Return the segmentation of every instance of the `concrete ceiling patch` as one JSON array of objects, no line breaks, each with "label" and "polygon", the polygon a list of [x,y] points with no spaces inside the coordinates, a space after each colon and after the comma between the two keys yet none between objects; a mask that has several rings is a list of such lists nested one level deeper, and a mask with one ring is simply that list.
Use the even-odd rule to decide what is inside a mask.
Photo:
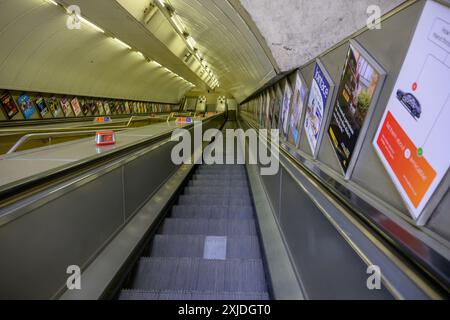
[{"label": "concrete ceiling patch", "polygon": [[318,1],[304,0],[240,0],[241,4],[247,11],[260,31],[272,53],[279,67],[281,72],[291,70],[302,65],[365,26],[369,17],[367,10],[370,5],[379,6],[382,14],[387,13],[406,0],[322,0]]}]

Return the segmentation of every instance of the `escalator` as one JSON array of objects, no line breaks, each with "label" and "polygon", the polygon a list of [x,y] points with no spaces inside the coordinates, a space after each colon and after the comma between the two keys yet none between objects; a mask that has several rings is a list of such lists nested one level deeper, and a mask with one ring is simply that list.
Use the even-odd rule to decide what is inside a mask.
[{"label": "escalator", "polygon": [[[266,300],[270,298],[266,279],[253,203],[249,187],[245,165],[199,165],[183,190],[174,206],[159,228],[151,243],[139,260],[132,275],[119,295],[119,299],[128,300]],[[227,128],[236,124],[228,122]]]}]

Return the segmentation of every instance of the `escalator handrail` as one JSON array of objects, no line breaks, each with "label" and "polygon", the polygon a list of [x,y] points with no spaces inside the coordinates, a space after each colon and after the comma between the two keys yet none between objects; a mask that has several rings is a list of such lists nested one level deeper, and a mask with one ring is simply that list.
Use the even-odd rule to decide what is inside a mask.
[{"label": "escalator handrail", "polygon": [[[51,132],[37,133],[27,134],[23,136],[10,148],[6,154],[11,154],[17,151],[18,148],[30,140],[43,139],[64,136],[74,136],[90,134],[95,133],[100,129],[105,130],[120,130],[129,128],[133,120],[138,121],[144,121],[149,119],[153,119],[156,117],[145,117],[141,119],[134,120],[140,116],[131,116],[126,126],[107,126],[90,130],[73,131],[74,129],[70,129],[71,131]],[[79,129],[88,129],[91,127],[82,127]],[[30,129],[34,131],[36,129]]]}]

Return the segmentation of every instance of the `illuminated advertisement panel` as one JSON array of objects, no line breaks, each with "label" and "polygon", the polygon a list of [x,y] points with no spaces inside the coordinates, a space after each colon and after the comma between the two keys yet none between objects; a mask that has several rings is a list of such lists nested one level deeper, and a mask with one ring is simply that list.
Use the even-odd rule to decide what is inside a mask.
[{"label": "illuminated advertisement panel", "polygon": [[302,119],[303,121],[304,107],[308,91],[306,83],[298,70],[295,77],[295,85],[293,94],[292,99],[292,110],[290,116],[289,123],[288,142],[298,147],[300,139],[301,127]]},{"label": "illuminated advertisement panel", "polygon": [[283,140],[286,140],[288,135],[289,125],[289,119],[291,103],[292,91],[288,81],[286,79],[283,92],[282,104],[280,120],[280,135],[282,136]]},{"label": "illuminated advertisement panel", "polygon": [[30,119],[35,112],[35,109],[31,100],[29,96],[27,95],[23,95],[19,97],[17,102],[20,109],[23,115],[26,120]]},{"label": "illuminated advertisement panel", "polygon": [[14,100],[10,94],[4,93],[0,98],[0,103],[3,108],[4,111],[8,118],[8,119],[12,119],[19,111],[19,110],[14,101]]},{"label": "illuminated advertisement panel", "polygon": [[[424,224],[434,208],[440,199],[436,198],[430,202],[436,190],[441,184],[450,166],[450,150],[449,146],[450,128],[450,8],[432,1],[428,1],[424,8],[406,57],[392,92],[377,132],[373,141],[373,146],[397,189],[402,197],[410,213],[419,224]],[[448,184],[441,186],[444,190],[448,188]]]},{"label": "illuminated advertisement panel", "polygon": [[330,124],[328,130],[328,134],[339,163],[344,174],[345,178],[349,179],[361,147],[365,133],[380,91],[385,79],[385,72],[367,52],[360,46],[355,41],[351,41],[348,51],[332,115]]},{"label": "illuminated advertisement panel", "polygon": [[319,145],[323,135],[323,129],[327,120],[327,116],[329,112],[330,104],[334,89],[334,85],[320,61],[318,60],[315,65],[312,83],[306,109],[305,114],[304,129],[313,157],[316,157]]}]

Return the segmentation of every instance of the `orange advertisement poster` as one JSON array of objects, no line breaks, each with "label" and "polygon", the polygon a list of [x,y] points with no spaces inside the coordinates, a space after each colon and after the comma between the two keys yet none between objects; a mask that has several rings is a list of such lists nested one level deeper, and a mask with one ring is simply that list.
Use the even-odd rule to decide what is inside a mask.
[{"label": "orange advertisement poster", "polygon": [[377,140],[377,145],[397,178],[414,207],[417,208],[421,202],[436,176],[436,172],[423,155],[422,157],[419,151],[412,141],[393,116],[391,112],[388,112]]}]

